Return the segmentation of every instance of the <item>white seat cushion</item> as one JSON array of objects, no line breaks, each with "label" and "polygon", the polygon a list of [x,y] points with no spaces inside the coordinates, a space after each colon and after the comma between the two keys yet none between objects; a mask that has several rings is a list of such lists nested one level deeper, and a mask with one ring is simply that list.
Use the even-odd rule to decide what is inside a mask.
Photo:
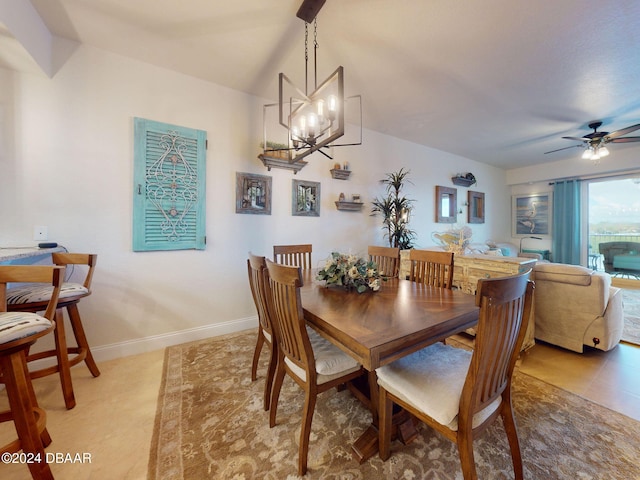
[{"label": "white seat cushion", "polygon": [[27,337],[45,330],[51,327],[52,323],[46,318],[31,312],[0,312],[0,344],[7,343],[19,339]]},{"label": "white seat cushion", "polygon": [[[29,283],[7,289],[7,304],[12,305],[43,302],[49,300],[54,286],[40,283]],[[79,295],[85,295],[89,293],[89,290],[81,284],[73,283],[64,283],[60,290],[59,299],[67,298]]]},{"label": "white seat cushion", "polygon": [[[446,426],[452,430],[457,430],[457,420],[460,398],[471,360],[472,352],[437,343],[398,360],[388,365],[376,369],[379,384],[389,392],[418,409],[441,424]],[[501,396],[473,417],[473,426],[478,425],[496,410],[501,402]]]},{"label": "white seat cushion", "polygon": [[[307,327],[307,331],[314,354],[316,365],[316,371],[318,374],[317,383],[321,384],[336,378],[358,370],[360,366],[355,360],[330,342],[322,337],[310,327]],[[304,381],[306,381],[306,372],[285,358],[285,362],[293,372],[295,374]]]}]

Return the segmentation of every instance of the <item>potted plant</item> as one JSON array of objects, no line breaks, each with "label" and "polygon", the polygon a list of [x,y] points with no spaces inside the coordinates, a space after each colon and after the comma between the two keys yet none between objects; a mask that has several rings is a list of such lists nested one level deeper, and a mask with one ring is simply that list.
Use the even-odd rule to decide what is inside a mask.
[{"label": "potted plant", "polygon": [[402,168],[396,172],[389,173],[379,182],[386,186],[386,197],[374,198],[371,216],[381,215],[383,219],[383,225],[382,227],[385,232],[384,236],[389,240],[389,247],[398,247],[402,250],[412,248],[412,243],[415,236],[415,232],[408,228],[409,216],[414,200],[407,198],[401,194],[402,189],[410,172]]}]

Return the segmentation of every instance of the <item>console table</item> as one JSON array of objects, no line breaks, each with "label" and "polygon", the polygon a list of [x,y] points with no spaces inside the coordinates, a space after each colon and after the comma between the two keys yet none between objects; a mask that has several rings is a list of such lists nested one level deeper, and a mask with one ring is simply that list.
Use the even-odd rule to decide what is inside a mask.
[{"label": "console table", "polygon": [[528,269],[534,267],[536,260],[531,258],[494,256],[477,254],[478,255],[458,255],[454,256],[454,270],[453,285],[466,293],[476,294],[477,284],[479,279],[509,276],[524,272]]},{"label": "console table", "polygon": [[[476,295],[478,279],[503,277],[517,274],[533,268],[537,261],[533,258],[497,256],[478,254],[470,255],[454,255],[454,263],[453,286],[466,293]],[[401,250],[400,278],[407,278],[410,272],[409,250]],[[532,314],[522,350],[526,350],[535,344],[534,335],[534,313],[532,308]],[[467,332],[473,334],[473,331]]]}]

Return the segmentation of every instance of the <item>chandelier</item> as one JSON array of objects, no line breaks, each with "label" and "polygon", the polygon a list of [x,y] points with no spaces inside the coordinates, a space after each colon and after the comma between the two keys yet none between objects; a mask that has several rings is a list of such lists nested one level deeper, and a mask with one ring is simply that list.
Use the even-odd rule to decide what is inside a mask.
[{"label": "chandelier", "polygon": [[[305,87],[304,92],[293,84],[284,72],[279,74],[279,100],[277,104],[268,104],[264,106],[263,128],[263,152],[260,157],[269,170],[273,167],[293,169],[295,173],[305,165],[304,158],[314,152],[318,151],[330,159],[334,158],[329,153],[332,147],[352,145],[360,145],[362,141],[362,108],[360,95],[345,97],[344,90],[344,69],[341,65],[319,85],[317,77],[317,20],[313,17],[313,91],[309,92],[309,22],[304,17],[305,23]],[[335,141],[345,135],[345,113],[348,108],[354,123],[359,123],[360,138],[343,144]],[[273,129],[277,124],[278,129],[284,126],[281,142],[273,141]],[[273,118],[273,109],[277,109],[277,119]]]}]

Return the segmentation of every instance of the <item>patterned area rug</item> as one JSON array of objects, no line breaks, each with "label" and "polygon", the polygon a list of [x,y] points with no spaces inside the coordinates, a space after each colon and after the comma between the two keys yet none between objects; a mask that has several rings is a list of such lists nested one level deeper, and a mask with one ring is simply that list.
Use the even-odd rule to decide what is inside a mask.
[{"label": "patterned area rug", "polygon": [[622,340],[629,343],[640,345],[640,289],[622,289],[623,297],[625,320],[623,332],[622,336]]},{"label": "patterned area rug", "polygon": [[[267,356],[264,351],[257,382],[250,382],[250,366],[257,331],[251,331],[167,348],[164,377],[159,396],[158,408],[149,464],[149,479],[297,479],[297,456],[303,395],[301,390],[289,377],[285,381],[279,404],[277,425],[272,430],[268,426],[268,413],[262,410],[262,395]],[[516,373],[514,381],[514,401],[526,479],[639,479],[640,424],[624,416],[521,373]],[[383,463],[377,455],[360,465],[351,458],[350,445],[370,424],[370,414],[347,390],[339,392],[332,390],[319,396],[313,421],[309,451],[307,479],[462,479],[456,446],[422,424],[417,439],[408,446],[393,441],[391,458]],[[510,479],[513,475],[508,446],[502,424],[498,421],[484,432],[474,446],[479,479]]]}]

